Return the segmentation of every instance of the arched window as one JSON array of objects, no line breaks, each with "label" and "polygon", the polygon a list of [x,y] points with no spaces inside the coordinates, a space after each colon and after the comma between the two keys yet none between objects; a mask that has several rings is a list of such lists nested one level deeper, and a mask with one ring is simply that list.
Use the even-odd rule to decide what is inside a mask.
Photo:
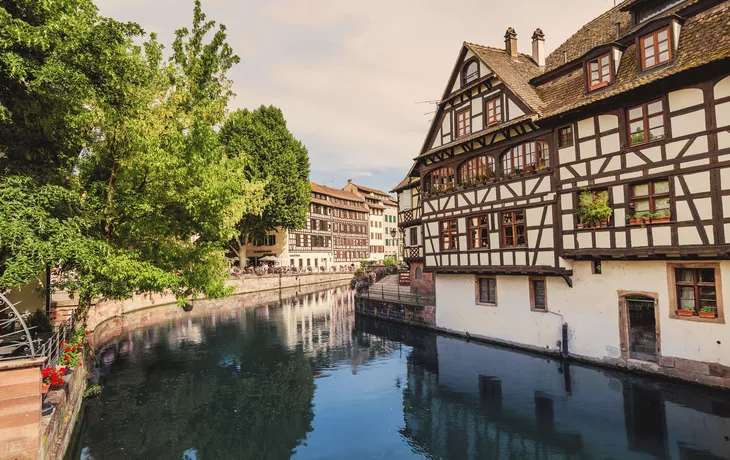
[{"label": "arched window", "polygon": [[470,159],[463,163],[459,169],[459,183],[463,185],[473,185],[483,183],[488,179],[492,177],[494,172],[494,157],[483,155]]},{"label": "arched window", "polygon": [[478,61],[474,59],[468,62],[463,66],[462,71],[462,86],[470,83],[477,80],[479,77],[479,66]]},{"label": "arched window", "polygon": [[425,176],[426,194],[431,194],[448,191],[454,188],[455,184],[455,176],[453,167],[445,167],[434,170]]},{"label": "arched window", "polygon": [[509,175],[517,174],[528,171],[539,171],[545,169],[549,166],[549,151],[548,144],[543,141],[533,141],[518,145],[513,147],[502,155],[502,166],[504,174]]},{"label": "arched window", "polygon": [[415,279],[417,280],[421,280],[422,278],[422,271],[421,267],[417,267],[415,270]]}]

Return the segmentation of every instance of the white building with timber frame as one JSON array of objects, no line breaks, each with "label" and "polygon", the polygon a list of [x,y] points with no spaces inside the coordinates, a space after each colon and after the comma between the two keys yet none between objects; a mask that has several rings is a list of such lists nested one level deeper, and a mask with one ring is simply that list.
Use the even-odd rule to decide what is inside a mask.
[{"label": "white building with timber frame", "polygon": [[437,326],[453,332],[516,345],[730,388],[730,329],[723,304],[723,291],[730,293],[730,0],[626,0],[584,26],[548,56],[545,52],[545,36],[539,28],[532,35],[530,55],[517,52],[517,32],[508,28],[503,49],[463,43],[423,146],[407,176],[393,191],[399,194],[399,225],[403,230],[406,259],[411,265],[411,280],[431,275],[435,283]]}]

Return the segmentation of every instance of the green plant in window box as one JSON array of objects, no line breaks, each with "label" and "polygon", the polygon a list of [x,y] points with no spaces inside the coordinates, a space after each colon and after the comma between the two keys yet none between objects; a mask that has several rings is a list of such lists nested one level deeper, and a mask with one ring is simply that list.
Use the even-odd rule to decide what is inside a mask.
[{"label": "green plant in window box", "polygon": [[513,175],[518,175],[522,173],[522,169],[520,168],[514,168],[513,171]]},{"label": "green plant in window box", "polygon": [[607,191],[602,191],[598,192],[589,190],[583,190],[579,197],[579,204],[576,212],[580,222],[589,226],[608,226],[613,210],[609,204]]},{"label": "green plant in window box", "polygon": [[715,307],[707,306],[702,306],[700,310],[699,315],[700,317],[711,318],[716,318],[717,316],[717,311]]}]

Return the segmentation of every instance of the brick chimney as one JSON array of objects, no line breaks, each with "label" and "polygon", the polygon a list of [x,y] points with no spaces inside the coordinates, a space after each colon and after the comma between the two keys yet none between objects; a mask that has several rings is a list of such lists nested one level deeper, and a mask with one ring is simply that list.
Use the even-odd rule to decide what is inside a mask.
[{"label": "brick chimney", "polygon": [[545,54],[545,40],[543,31],[539,28],[537,28],[534,33],[532,37],[532,56],[533,60],[537,63],[539,67],[544,68],[546,55]]},{"label": "brick chimney", "polygon": [[517,56],[518,53],[517,48],[517,35],[515,31],[512,27],[509,27],[505,34],[505,48],[508,53],[512,56]]}]

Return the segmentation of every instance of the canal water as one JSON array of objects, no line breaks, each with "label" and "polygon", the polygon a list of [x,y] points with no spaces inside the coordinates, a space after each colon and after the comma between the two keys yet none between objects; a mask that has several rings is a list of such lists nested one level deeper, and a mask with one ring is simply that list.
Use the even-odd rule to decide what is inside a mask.
[{"label": "canal water", "polygon": [[104,387],[100,396],[85,401],[67,458],[106,460],[120,458],[157,459],[457,459],[730,459],[730,394],[561,361],[354,316],[352,292],[340,287],[255,307],[206,309],[138,328],[125,328],[97,349],[95,376]]}]

